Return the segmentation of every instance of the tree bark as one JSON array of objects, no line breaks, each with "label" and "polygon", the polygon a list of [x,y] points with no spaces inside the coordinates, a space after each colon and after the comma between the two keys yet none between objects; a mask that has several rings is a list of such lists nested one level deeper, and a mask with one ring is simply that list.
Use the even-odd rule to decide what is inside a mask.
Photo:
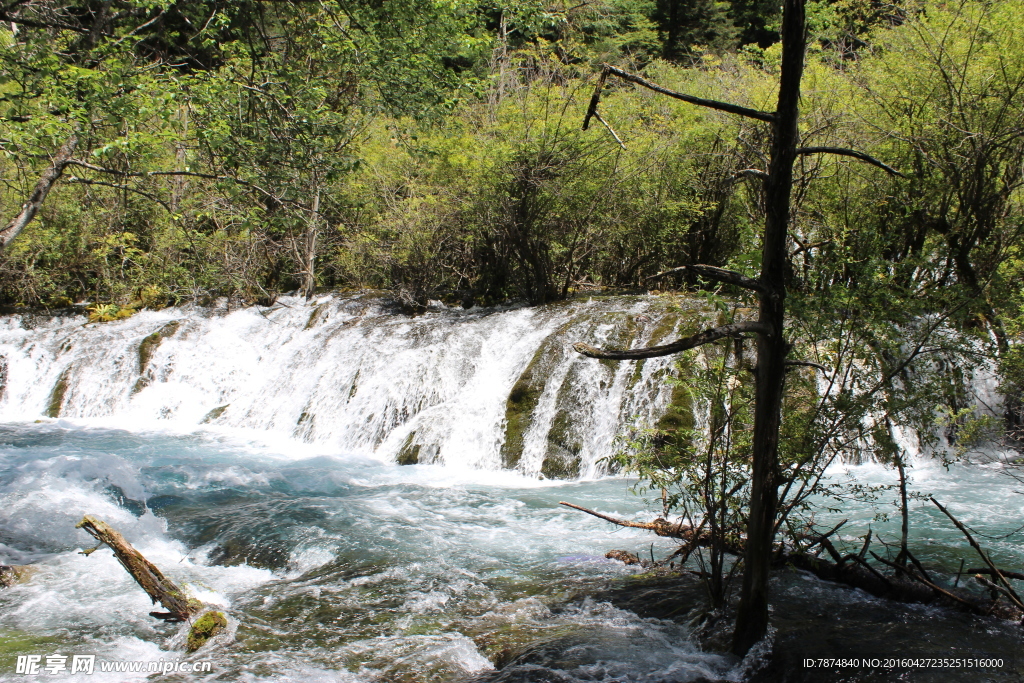
[{"label": "tree bark", "polygon": [[[151,615],[169,621],[184,621],[201,610],[204,606],[163,575],[161,571],[140,553],[118,532],[104,522],[87,514],[76,527],[86,531],[101,543],[110,547],[118,560],[125,569],[146,592],[154,603],[159,602],[167,611],[166,613],[150,612]],[[86,555],[91,554],[96,548],[84,551]]]},{"label": "tree bark", "polygon": [[778,106],[774,118],[769,176],[765,183],[766,217],[760,282],[766,291],[760,294],[759,322],[771,329],[769,333],[757,335],[757,376],[752,454],[751,497],[743,580],[733,640],[733,653],[742,656],[766,634],[768,625],[768,582],[772,559],[772,546],[778,503],[778,443],[785,372],[785,359],[789,349],[784,337],[785,307],[785,279],[792,171],[797,149],[800,87],[805,49],[805,27],[804,0],[785,0],[782,30],[782,60]]},{"label": "tree bark", "polygon": [[9,222],[0,232],[0,254],[13,241],[34,218],[42,206],[49,192],[65,170],[78,144],[78,133],[72,133],[55,155],[50,166],[43,174],[29,197],[16,217]]}]

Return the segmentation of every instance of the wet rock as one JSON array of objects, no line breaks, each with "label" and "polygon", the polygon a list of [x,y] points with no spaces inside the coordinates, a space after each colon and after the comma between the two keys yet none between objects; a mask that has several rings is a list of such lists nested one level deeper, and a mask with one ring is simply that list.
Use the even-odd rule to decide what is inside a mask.
[{"label": "wet rock", "polygon": [[59,417],[62,409],[69,386],[68,380],[70,373],[70,366],[62,372],[50,393],[47,403],[46,417],[55,418]]},{"label": "wet rock", "polygon": [[625,550],[612,550],[605,554],[605,558],[620,561],[627,565],[639,565],[641,562],[638,556]]},{"label": "wet rock", "polygon": [[140,375],[144,373],[152,357],[163,340],[171,336],[179,329],[181,321],[171,321],[162,326],[161,328],[144,338],[140,344],[138,355]]},{"label": "wet rock", "polygon": [[119,506],[127,510],[136,517],[140,517],[146,512],[147,508],[145,502],[129,498],[124,492],[122,488],[116,485],[108,485],[105,490],[114,500]]},{"label": "wet rock", "polygon": [[509,470],[517,466],[522,455],[524,444],[524,436],[532,423],[537,405],[544,388],[546,378],[541,371],[544,353],[548,344],[544,343],[540,348],[527,368],[523,371],[510,392],[506,404],[504,441],[501,449],[502,465]]},{"label": "wet rock", "polygon": [[289,556],[289,551],[284,545],[270,541],[255,541],[233,538],[221,542],[209,555],[210,564],[222,566],[238,566],[244,564],[252,567],[275,570],[284,568],[287,564]]},{"label": "wet rock", "polygon": [[194,621],[187,638],[186,650],[191,653],[199,649],[210,639],[229,625],[225,616],[222,612],[216,611],[209,611],[204,614]]},{"label": "wet rock", "polygon": [[19,583],[26,583],[36,571],[36,568],[28,565],[0,565],[0,588],[9,588]]},{"label": "wet rock", "polygon": [[419,463],[419,456],[421,445],[412,443],[417,432],[412,432],[406,439],[398,454],[397,461],[399,465],[413,465]]},{"label": "wet rock", "polygon": [[9,364],[6,356],[0,355],[0,401],[3,398],[6,388],[8,380],[8,376]]},{"label": "wet rock", "polygon": [[146,506],[151,510],[155,512],[171,506],[180,505],[187,502],[186,498],[175,495],[158,495],[147,499]]},{"label": "wet rock", "polygon": [[200,422],[202,424],[208,424],[221,417],[226,410],[230,407],[230,404],[226,404],[214,408],[205,415]]}]

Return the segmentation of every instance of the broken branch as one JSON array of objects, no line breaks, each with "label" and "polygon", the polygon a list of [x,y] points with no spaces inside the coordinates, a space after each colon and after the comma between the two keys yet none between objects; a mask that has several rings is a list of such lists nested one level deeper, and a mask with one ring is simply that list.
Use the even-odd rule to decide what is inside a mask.
[{"label": "broken branch", "polygon": [[593,113],[594,118],[596,118],[609,132],[622,149],[626,151],[626,147],[615,131],[603,118],[596,110]]},{"label": "broken branch", "polygon": [[977,613],[982,613],[978,605],[938,586],[928,580],[905,567],[898,565],[879,556],[872,551],[870,554],[877,560],[897,570],[910,578],[919,582],[927,586],[937,593],[967,607]]},{"label": "broken branch", "polygon": [[[757,110],[733,104],[687,95],[670,90],[636,75],[606,64],[604,68],[605,72],[613,74],[623,79],[652,90],[689,103],[751,118],[771,123],[775,121],[775,115],[771,113]],[[591,102],[596,108],[596,103]]]},{"label": "broken branch", "polygon": [[733,174],[733,179],[738,179],[744,177],[750,177],[759,179],[766,182],[769,178],[769,173],[758,169],[750,168],[748,169],[743,169]]},{"label": "broken branch", "polygon": [[[998,572],[1007,578],[1024,581],[1024,573],[1010,571],[999,569]],[[992,569],[984,568],[968,568],[964,573],[972,574],[993,575],[996,573]]]},{"label": "broken branch", "polygon": [[659,346],[628,350],[604,350],[579,342],[572,345],[575,351],[590,358],[618,360],[634,360],[665,356],[707,344],[722,338],[745,333],[751,333],[770,334],[771,330],[768,325],[758,322],[743,322],[725,325],[707,330],[692,336],[680,339],[672,343]]},{"label": "broken branch", "polygon": [[900,172],[877,159],[867,154],[850,149],[844,148],[815,146],[817,147],[805,147],[796,149],[796,154],[801,155],[806,155],[818,153],[824,153],[852,157],[884,170],[892,175],[905,178],[906,176]]},{"label": "broken branch", "polygon": [[788,360],[784,362],[784,366],[810,367],[815,368],[821,371],[825,374],[829,374],[832,372],[826,367],[817,363],[809,361]]},{"label": "broken branch", "polygon": [[635,522],[614,518],[592,510],[567,502],[560,502],[558,504],[581,511],[622,527],[636,528],[653,531],[660,536],[678,538],[689,541],[693,539],[693,527],[681,523],[673,524],[661,518],[656,519],[652,522]]},{"label": "broken branch", "polygon": [[591,117],[597,115],[597,108],[609,71],[607,66],[601,73],[587,110],[582,128],[588,130]]},{"label": "broken branch", "polygon": [[685,271],[689,271],[706,278],[762,293],[767,289],[757,280],[746,276],[738,272],[712,266],[699,264],[693,264],[673,268],[648,277],[644,280],[656,279],[667,275]]}]

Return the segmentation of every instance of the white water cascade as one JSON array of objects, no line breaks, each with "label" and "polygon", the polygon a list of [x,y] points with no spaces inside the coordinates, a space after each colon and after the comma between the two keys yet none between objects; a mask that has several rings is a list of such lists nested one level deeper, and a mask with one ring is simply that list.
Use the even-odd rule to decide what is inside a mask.
[{"label": "white water cascade", "polygon": [[390,311],[382,300],[366,295],[324,296],[312,302],[287,297],[271,308],[178,308],[141,312],[126,320],[89,324],[80,316],[11,315],[0,320],[0,421],[27,421],[46,417],[93,421],[110,418],[123,426],[260,430],[352,453],[372,454],[385,461],[440,463],[478,469],[515,468],[526,476],[593,477],[603,473],[602,459],[614,451],[616,437],[627,424],[655,422],[670,400],[671,388],[664,380],[673,367],[670,358],[636,363],[604,363],[579,356],[568,347],[575,341],[631,347],[663,342],[674,334],[684,303],[668,298],[613,297],[530,308],[460,310],[437,306],[416,317]]}]

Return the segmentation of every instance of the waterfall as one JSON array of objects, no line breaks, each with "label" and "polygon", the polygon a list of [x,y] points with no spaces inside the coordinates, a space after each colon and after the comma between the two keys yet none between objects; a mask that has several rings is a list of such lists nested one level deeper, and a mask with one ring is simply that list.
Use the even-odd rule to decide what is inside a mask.
[{"label": "waterfall", "polygon": [[270,308],[187,307],[141,312],[125,320],[89,324],[80,316],[14,315],[0,319],[0,420],[27,421],[49,417],[84,421],[106,418],[137,428],[191,428],[260,430],[314,444],[402,463],[437,463],[475,469],[515,469],[528,476],[581,479],[601,475],[607,468],[601,461],[619,448],[616,438],[628,424],[653,424],[669,404],[672,392],[664,379],[674,370],[671,358],[617,364],[584,358],[569,348],[575,340],[626,348],[661,343],[672,337],[682,319],[697,316],[683,301],[667,297],[607,297],[535,307],[451,309],[438,304],[415,317],[395,312],[381,298],[361,294],[324,296],[313,301],[286,297]]}]

